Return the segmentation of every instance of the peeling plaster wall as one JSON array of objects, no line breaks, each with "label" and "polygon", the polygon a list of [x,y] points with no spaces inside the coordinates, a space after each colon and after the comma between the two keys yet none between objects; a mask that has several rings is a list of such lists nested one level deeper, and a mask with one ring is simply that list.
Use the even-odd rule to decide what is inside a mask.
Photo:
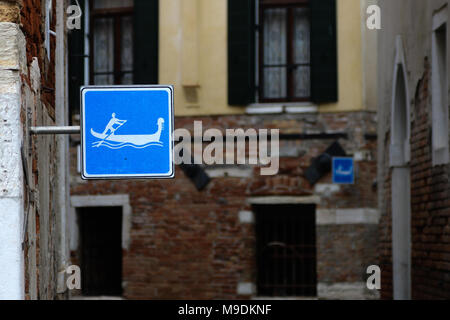
[{"label": "peeling plaster wall", "polygon": [[21,83],[20,74],[23,69],[25,58],[25,39],[17,24],[6,22],[8,23],[0,23],[0,260],[2,264],[2,272],[0,272],[0,299],[24,299],[24,281],[23,270],[22,237],[24,188],[22,171],[21,150],[22,133],[21,114]]}]

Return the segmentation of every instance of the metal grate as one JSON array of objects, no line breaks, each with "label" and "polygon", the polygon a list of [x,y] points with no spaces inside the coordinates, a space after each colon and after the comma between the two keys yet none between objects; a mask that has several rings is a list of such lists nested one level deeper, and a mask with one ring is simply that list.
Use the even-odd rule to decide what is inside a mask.
[{"label": "metal grate", "polygon": [[93,207],[91,208],[78,208],[80,227],[80,254],[81,260],[82,294],[85,296],[122,296],[122,207]]},{"label": "metal grate", "polygon": [[257,287],[259,296],[276,297],[287,297],[291,296],[304,297],[312,297],[317,295],[316,250],[316,238],[315,205],[259,205],[254,207],[256,219],[257,263]]}]

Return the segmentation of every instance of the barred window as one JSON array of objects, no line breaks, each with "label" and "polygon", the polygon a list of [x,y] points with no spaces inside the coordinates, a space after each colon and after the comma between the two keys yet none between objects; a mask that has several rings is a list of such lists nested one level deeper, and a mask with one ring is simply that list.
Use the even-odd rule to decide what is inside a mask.
[{"label": "barred window", "polygon": [[270,297],[313,297],[317,295],[316,250],[316,236],[315,205],[260,205],[254,207],[256,226],[257,256],[257,290],[259,296]]}]

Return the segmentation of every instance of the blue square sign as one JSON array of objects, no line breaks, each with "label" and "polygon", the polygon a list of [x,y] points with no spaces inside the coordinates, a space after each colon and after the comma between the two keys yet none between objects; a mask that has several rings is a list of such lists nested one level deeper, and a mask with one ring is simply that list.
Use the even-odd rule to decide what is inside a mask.
[{"label": "blue square sign", "polygon": [[108,87],[100,86],[90,86],[81,88],[81,133],[82,179],[133,179],[156,178],[174,178],[173,151],[173,88],[169,86],[112,86]]},{"label": "blue square sign", "polygon": [[335,157],[337,158],[333,158],[332,167],[333,183],[338,184],[354,184],[354,158],[341,158]]}]

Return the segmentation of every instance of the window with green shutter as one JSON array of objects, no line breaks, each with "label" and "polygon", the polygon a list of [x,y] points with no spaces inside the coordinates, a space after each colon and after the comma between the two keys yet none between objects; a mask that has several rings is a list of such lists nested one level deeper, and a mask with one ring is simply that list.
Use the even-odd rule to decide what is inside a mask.
[{"label": "window with green shutter", "polygon": [[133,24],[134,0],[92,0],[90,6],[90,84],[95,85],[124,85],[133,83],[134,64],[133,59],[134,44],[133,37]]},{"label": "window with green shutter", "polygon": [[228,0],[228,99],[230,105],[246,105],[255,101],[256,90],[255,73],[255,33],[256,29],[255,18],[255,0]]},{"label": "window with green shutter", "polygon": [[310,19],[309,0],[260,0],[259,11],[260,32],[259,37],[259,102],[302,101],[309,101],[311,96],[310,39]]},{"label": "window with green shutter", "polygon": [[134,41],[135,45],[134,56],[134,83],[146,85],[155,84],[159,83],[159,5],[159,0],[134,0]]},{"label": "window with green shutter", "polygon": [[258,0],[258,9],[253,0],[228,0],[228,59],[229,105],[245,106],[253,102],[284,102],[311,101],[317,103],[333,102],[337,100],[337,54],[336,31],[336,0]]},{"label": "window with green shutter", "polygon": [[[80,106],[80,87],[86,85],[115,85],[138,84],[158,84],[159,21],[159,0],[91,0],[89,1],[78,1],[83,10],[82,21],[82,30],[72,30],[69,34],[69,94],[71,115],[79,114]],[[87,16],[89,28],[89,35],[85,29],[85,20]],[[89,53],[86,55],[86,44],[89,44]],[[88,3],[88,11],[84,7],[84,3]]]},{"label": "window with green shutter", "polygon": [[318,103],[323,103],[336,102],[338,99],[338,75],[337,52],[337,23],[336,0],[312,0],[311,3],[311,86],[311,97],[313,102]]}]

